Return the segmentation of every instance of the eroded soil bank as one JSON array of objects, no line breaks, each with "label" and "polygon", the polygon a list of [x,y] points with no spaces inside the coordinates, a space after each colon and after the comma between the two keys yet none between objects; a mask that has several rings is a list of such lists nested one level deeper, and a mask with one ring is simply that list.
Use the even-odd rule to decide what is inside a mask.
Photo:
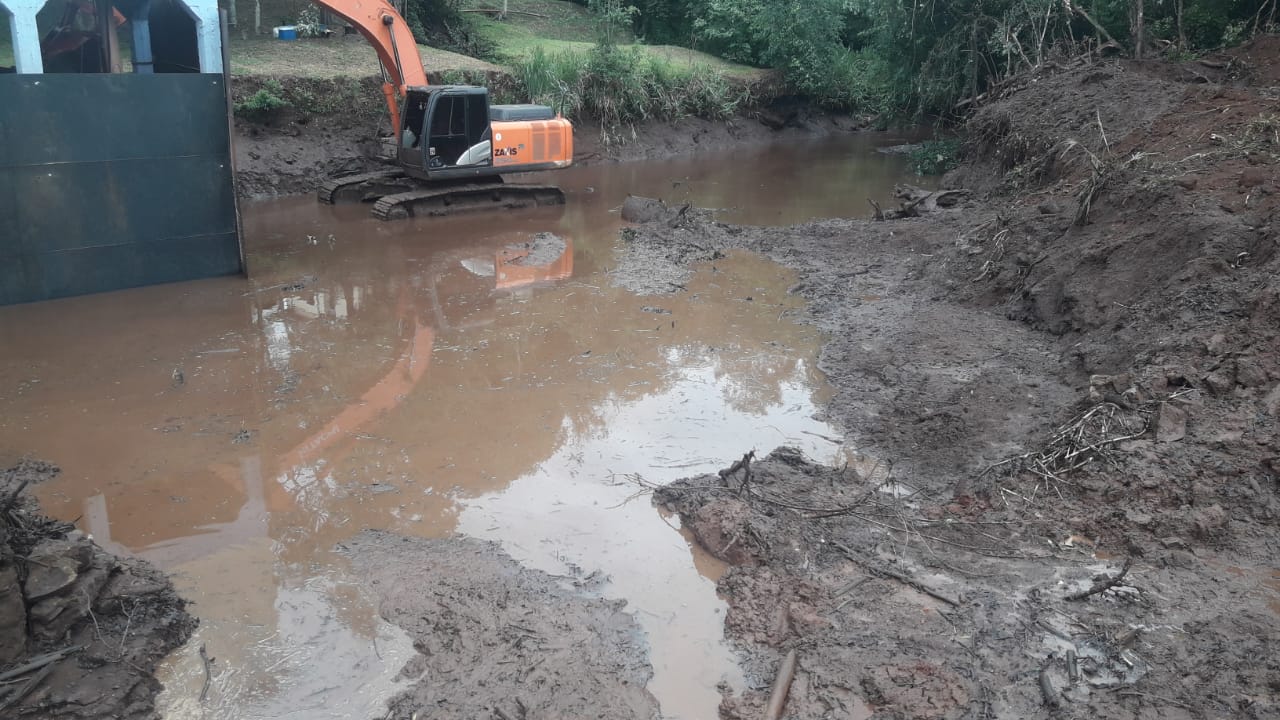
[{"label": "eroded soil bank", "polygon": [[947,182],[975,191],[961,206],[896,221],[823,221],[781,230],[725,226],[691,209],[623,233],[628,247],[615,279],[654,292],[672,290],[689,262],[715,262],[729,247],[756,250],[800,271],[794,291],[809,300],[807,318],[830,334],[820,364],[838,390],[828,410],[858,454],[847,467],[827,469],[783,448],[734,472],[691,478],[657,492],[657,502],[677,511],[705,549],[734,566],[718,585],[731,606],[725,630],[745,653],[750,691],[724,699],[725,718],[758,718],[785,653],[797,650],[798,666],[784,717],[1003,718],[1274,718],[1280,706],[1280,574],[1276,526],[1280,468],[1280,262],[1276,230],[1280,94],[1276,38],[1263,38],[1229,55],[1188,64],[1102,62],[1040,74],[979,108],[969,123],[971,162]]},{"label": "eroded soil bank", "polygon": [[166,577],[144,561],[118,558],[108,553],[72,525],[43,517],[25,493],[27,488],[58,475],[58,468],[43,462],[25,461],[0,473],[0,669],[0,715],[7,718],[117,718],[135,720],[157,717],[154,700],[161,687],[152,674],[160,661],[190,635],[196,623]]}]

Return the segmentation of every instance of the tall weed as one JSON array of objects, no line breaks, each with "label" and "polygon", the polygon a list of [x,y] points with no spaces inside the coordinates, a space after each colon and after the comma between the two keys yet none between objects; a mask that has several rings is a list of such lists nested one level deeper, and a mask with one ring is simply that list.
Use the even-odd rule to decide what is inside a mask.
[{"label": "tall weed", "polygon": [[732,115],[748,98],[748,93],[711,68],[699,65],[686,66],[646,54],[634,47],[599,46],[587,52],[564,51],[552,54],[537,48],[528,59],[515,63],[514,70],[517,84],[530,101],[550,105],[571,118],[580,119],[588,117],[600,123],[607,141],[620,139],[624,126],[649,119],[668,120],[689,116],[717,119]]}]

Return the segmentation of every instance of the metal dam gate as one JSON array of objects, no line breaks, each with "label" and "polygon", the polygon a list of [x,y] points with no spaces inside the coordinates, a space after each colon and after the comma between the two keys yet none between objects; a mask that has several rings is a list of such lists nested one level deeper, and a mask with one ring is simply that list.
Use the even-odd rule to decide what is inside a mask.
[{"label": "metal dam gate", "polygon": [[0,304],[24,302],[165,282],[231,274],[241,271],[226,105],[226,87],[222,75],[187,73],[179,74],[88,74],[0,75],[0,263]]}]

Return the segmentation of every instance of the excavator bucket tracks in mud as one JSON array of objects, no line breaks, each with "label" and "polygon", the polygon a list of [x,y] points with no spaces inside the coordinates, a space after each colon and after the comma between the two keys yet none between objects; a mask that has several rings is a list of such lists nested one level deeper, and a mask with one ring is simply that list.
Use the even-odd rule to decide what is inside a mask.
[{"label": "excavator bucket tracks in mud", "polygon": [[357,202],[373,202],[373,216],[384,221],[417,216],[441,216],[476,210],[497,208],[510,209],[565,204],[565,195],[556,185],[506,184],[498,176],[457,183],[424,183],[395,170],[389,170],[335,178],[324,183],[318,191],[318,200],[330,204]]}]

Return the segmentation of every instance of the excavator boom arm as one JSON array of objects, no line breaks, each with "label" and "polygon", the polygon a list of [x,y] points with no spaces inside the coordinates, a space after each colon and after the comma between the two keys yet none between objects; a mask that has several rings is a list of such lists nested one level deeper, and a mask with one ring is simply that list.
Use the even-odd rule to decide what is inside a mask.
[{"label": "excavator boom arm", "polygon": [[398,96],[402,98],[409,86],[426,86],[428,82],[414,38],[405,20],[387,0],[315,0],[317,4],[338,15],[351,24],[372,46],[385,71],[386,77],[383,87],[394,132],[398,137],[400,132]]}]

